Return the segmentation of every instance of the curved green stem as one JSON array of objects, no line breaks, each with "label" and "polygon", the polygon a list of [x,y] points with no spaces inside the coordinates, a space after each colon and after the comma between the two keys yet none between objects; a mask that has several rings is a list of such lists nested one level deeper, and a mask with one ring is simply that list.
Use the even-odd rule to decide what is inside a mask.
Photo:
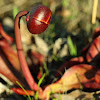
[{"label": "curved green stem", "polygon": [[40,90],[42,91],[43,90],[39,87],[38,86],[33,77],[34,76],[32,76],[26,61],[23,49],[21,40],[21,36],[19,26],[19,22],[21,17],[26,15],[28,12],[29,11],[22,11],[18,13],[15,19],[15,27],[14,25],[15,31],[15,35],[17,50],[18,56],[21,67],[26,80],[31,89],[35,91]]}]

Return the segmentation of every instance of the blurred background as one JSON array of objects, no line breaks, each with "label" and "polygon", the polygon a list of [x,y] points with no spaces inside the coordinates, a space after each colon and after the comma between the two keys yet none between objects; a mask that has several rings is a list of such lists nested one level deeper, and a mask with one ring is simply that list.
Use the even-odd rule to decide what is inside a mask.
[{"label": "blurred background", "polygon": [[[40,51],[43,49],[44,49],[44,53],[43,51],[42,54],[47,56],[48,54],[48,60],[50,63],[53,59],[57,61],[58,60],[63,59],[63,62],[61,63],[65,62],[68,56],[74,57],[75,56],[79,56],[81,55],[81,51],[85,46],[87,44],[91,41],[91,39],[93,32],[95,29],[95,28],[100,26],[100,4],[100,0],[98,3],[96,18],[96,20],[95,24],[92,24],[92,14],[93,4],[93,0],[52,0],[0,0],[0,20],[3,25],[4,29],[8,34],[14,38],[14,19],[17,13],[22,10],[27,10],[29,11],[34,5],[41,4],[45,5],[51,9],[52,14],[52,18],[49,26],[46,31],[42,34],[41,34],[37,36],[41,38],[40,41],[39,39],[37,44],[40,45],[41,39],[42,41],[44,46],[45,47],[40,50],[37,50]],[[26,40],[28,40],[27,36],[24,34],[22,38],[22,39],[26,41],[25,44],[28,44]],[[25,32],[26,31],[22,32],[25,33]],[[31,45],[33,45],[32,43]],[[25,20],[24,21],[25,23]]]},{"label": "blurred background", "polygon": [[[45,60],[43,60],[47,62],[47,65],[48,69],[57,69],[59,67],[65,62],[71,58],[74,57],[79,56],[81,55],[81,51],[88,43],[92,41],[92,36],[95,29],[100,26],[100,0],[98,2],[96,18],[96,22],[93,24],[92,25],[92,20],[93,0],[0,0],[0,21],[2,24],[4,29],[8,34],[14,38],[14,19],[17,13],[22,10],[26,10],[30,11],[30,9],[34,6],[38,4],[42,4],[50,8],[52,13],[52,18],[50,24],[44,33],[35,36],[27,33],[29,33],[27,30],[25,18],[24,17],[22,23],[21,27],[22,39],[23,45],[26,55],[27,56],[30,49],[34,51],[34,50],[40,53],[44,56],[45,56]],[[12,44],[12,46],[16,51],[16,45],[14,44],[16,43]],[[28,57],[26,57],[28,63],[30,66],[30,61]],[[36,63],[36,59],[34,62]],[[55,73],[56,70],[54,70]],[[50,78],[53,79],[55,78]],[[24,25],[23,23],[24,21]]]},{"label": "blurred background", "polygon": [[[53,0],[13,0],[0,0],[0,20],[3,25],[5,31],[14,38],[14,19],[17,13],[22,10],[27,10],[29,11],[34,5],[41,4],[45,5],[51,9],[52,13],[52,17],[51,22],[49,26],[46,31],[42,34],[38,35],[43,41],[45,49],[46,49],[44,55],[48,55],[49,60],[52,61],[52,59],[56,59],[63,58],[70,55],[71,56],[77,56],[81,55],[81,51],[85,45],[89,43],[91,40],[92,34],[95,29],[95,28],[100,26],[100,4],[100,0],[98,3],[96,18],[96,20],[95,24],[92,24],[92,14],[93,4],[93,0]],[[22,38],[23,38],[26,36],[24,35]],[[39,41],[41,41],[40,39]],[[56,54],[56,58],[55,56]]]},{"label": "blurred background", "polygon": [[[50,55],[50,62],[51,60],[52,59],[58,59],[59,57],[62,58],[70,55],[71,56],[77,56],[81,55],[81,51],[85,45],[91,41],[92,34],[95,29],[95,28],[100,26],[100,4],[100,0],[98,3],[97,13],[96,16],[96,20],[95,24],[92,24],[92,14],[93,4],[93,0],[86,0],[88,1],[82,0],[27,0],[0,0],[0,20],[6,32],[14,38],[14,34],[11,33],[14,33],[14,19],[17,13],[22,10],[27,10],[29,11],[34,5],[41,4],[48,6],[51,9],[52,13],[52,17],[51,22],[49,26],[46,31],[42,34],[38,35],[46,44],[48,46],[44,47],[48,50],[47,51],[45,50],[48,56]],[[55,54],[56,56],[56,57],[54,56]],[[52,54],[52,58],[51,56]],[[50,53],[47,53],[48,52]]]},{"label": "blurred background", "polygon": [[60,37],[63,38],[67,38],[68,35],[70,35],[73,40],[77,44],[78,50],[78,52],[80,52],[82,47],[89,41],[91,41],[91,36],[93,32],[94,29],[99,26],[100,22],[99,23],[100,17],[100,8],[99,10],[100,1],[99,1],[97,13],[97,19],[95,25],[92,25],[91,20],[92,16],[93,0],[85,0],[87,1],[81,0],[27,0],[0,0],[0,19],[4,26],[6,30],[9,34],[9,31],[12,31],[14,27],[13,28],[14,22],[14,17],[16,13],[16,10],[20,11],[23,10],[30,10],[34,5],[38,4],[42,4],[47,6],[51,9],[52,13],[52,19],[51,23],[49,27],[46,31],[42,36],[47,43],[51,45],[53,43]]}]

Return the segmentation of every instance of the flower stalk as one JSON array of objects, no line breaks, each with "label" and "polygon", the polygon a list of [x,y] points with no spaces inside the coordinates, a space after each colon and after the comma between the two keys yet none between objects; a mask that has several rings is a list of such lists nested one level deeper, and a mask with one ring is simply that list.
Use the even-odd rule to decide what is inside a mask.
[{"label": "flower stalk", "polygon": [[14,23],[15,32],[15,36],[16,42],[17,52],[19,60],[23,73],[28,84],[31,89],[35,91],[39,90],[41,91],[43,90],[39,87],[38,86],[33,77],[30,71],[27,63],[25,57],[23,48],[21,40],[20,27],[19,29],[20,25],[19,27],[20,18],[23,16],[27,15],[28,11],[22,11],[18,13],[15,19],[15,25]]}]

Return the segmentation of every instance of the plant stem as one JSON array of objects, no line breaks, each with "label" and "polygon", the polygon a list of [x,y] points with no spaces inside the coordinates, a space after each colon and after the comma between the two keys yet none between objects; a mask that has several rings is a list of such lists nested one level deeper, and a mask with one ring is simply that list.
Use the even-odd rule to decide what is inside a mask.
[{"label": "plant stem", "polygon": [[7,34],[3,29],[1,22],[0,24],[0,34],[7,40],[12,43],[13,42],[13,38],[8,35]]},{"label": "plant stem", "polygon": [[39,90],[41,91],[43,90],[39,87],[38,86],[33,77],[30,71],[26,61],[23,49],[21,40],[21,36],[20,32],[19,23],[21,17],[26,15],[28,12],[29,11],[22,11],[18,13],[15,19],[15,27],[14,25],[15,31],[15,35],[17,50],[19,60],[22,70],[27,82],[31,89],[35,91]]}]

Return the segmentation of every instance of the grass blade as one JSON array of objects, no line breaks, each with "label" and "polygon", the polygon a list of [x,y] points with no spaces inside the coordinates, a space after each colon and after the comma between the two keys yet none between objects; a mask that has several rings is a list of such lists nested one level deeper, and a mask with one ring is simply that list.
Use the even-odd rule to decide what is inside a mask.
[{"label": "grass blade", "polygon": [[21,87],[28,97],[28,100],[31,100],[31,98],[27,92],[23,87],[18,81],[15,82]]},{"label": "grass blade", "polygon": [[76,46],[73,42],[70,36],[68,36],[67,41],[68,39],[69,51],[71,56],[77,56],[77,50]]}]

